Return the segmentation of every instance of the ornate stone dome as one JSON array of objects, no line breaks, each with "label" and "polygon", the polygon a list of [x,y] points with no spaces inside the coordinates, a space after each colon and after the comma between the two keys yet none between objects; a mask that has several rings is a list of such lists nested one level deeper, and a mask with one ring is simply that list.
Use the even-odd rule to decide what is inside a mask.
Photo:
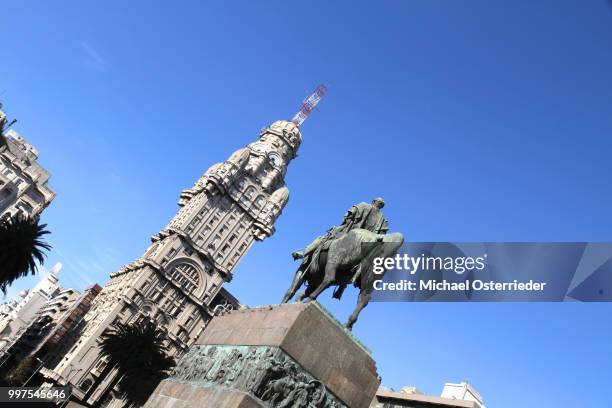
[{"label": "ornate stone dome", "polygon": [[297,125],[296,126],[293,122],[281,120],[275,122],[269,127],[269,131],[276,134],[280,136],[289,143],[295,153],[298,149],[301,143],[301,133]]}]

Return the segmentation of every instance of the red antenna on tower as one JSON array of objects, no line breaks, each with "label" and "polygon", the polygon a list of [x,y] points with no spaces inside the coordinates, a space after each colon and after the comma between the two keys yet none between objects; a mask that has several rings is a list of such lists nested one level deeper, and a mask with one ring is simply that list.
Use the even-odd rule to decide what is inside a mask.
[{"label": "red antenna on tower", "polygon": [[296,114],[290,121],[299,126],[306,120],[312,111],[327,92],[327,88],[323,85],[319,85],[315,90],[304,102],[300,109]]}]

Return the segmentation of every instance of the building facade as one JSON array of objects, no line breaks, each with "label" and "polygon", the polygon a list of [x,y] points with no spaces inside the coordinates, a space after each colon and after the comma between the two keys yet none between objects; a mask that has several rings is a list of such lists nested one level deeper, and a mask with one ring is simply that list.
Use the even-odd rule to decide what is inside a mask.
[{"label": "building facade", "polygon": [[84,315],[89,311],[92,301],[102,289],[99,285],[94,284],[81,293],[77,290],[72,288],[55,290],[53,295],[38,311],[26,326],[12,337],[10,341],[3,350],[4,358],[0,367],[0,374],[5,375],[27,356],[36,357],[47,366],[55,366],[77,340],[81,329]]},{"label": "building facade", "polygon": [[147,320],[156,322],[167,333],[167,345],[171,355],[178,360],[196,340],[214,315],[239,306],[238,302],[221,286],[232,279],[232,271],[254,242],[265,239],[275,233],[274,224],[288,200],[289,193],[284,181],[285,174],[301,143],[301,134],[294,122],[278,121],[261,132],[258,140],[232,154],[226,161],[213,165],[196,182],[193,187],[182,192],[179,201],[180,210],[164,229],[152,237],[152,243],[140,258],[111,275],[111,279],[96,298],[85,318],[83,333],[72,349],[52,370],[45,370],[44,374],[53,384],[72,385],[74,396],[89,404],[97,403],[114,377],[114,371],[94,390],[90,389],[106,365],[106,361],[100,357],[98,345],[101,335],[117,322],[127,323]]},{"label": "building facade", "polygon": [[84,316],[90,309],[94,299],[102,289],[97,283],[90,286],[80,293],[72,289],[67,290],[48,303],[37,321],[35,337],[37,340],[31,353],[43,361],[46,367],[54,367],[67,353],[70,348],[75,344],[84,325]]},{"label": "building facade", "polygon": [[45,304],[57,294],[60,289],[57,275],[61,268],[61,264],[57,263],[49,273],[42,278],[36,286],[29,291],[22,291],[18,297],[0,305],[0,359],[4,360],[7,349],[19,338],[36,317]]},{"label": "building facade", "polygon": [[[16,132],[11,130],[0,135],[0,218],[6,217],[20,213],[31,216],[37,216],[49,205],[56,195],[47,185],[50,175],[37,161],[38,157],[38,151]],[[5,113],[0,110],[0,129],[3,129],[7,121]]]}]

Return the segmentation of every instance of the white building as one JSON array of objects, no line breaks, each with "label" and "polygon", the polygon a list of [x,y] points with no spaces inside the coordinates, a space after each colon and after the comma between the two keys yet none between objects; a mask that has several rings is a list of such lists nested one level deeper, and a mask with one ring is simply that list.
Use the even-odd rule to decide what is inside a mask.
[{"label": "white building", "polygon": [[440,397],[436,396],[425,395],[416,388],[411,386],[403,387],[399,392],[382,387],[378,390],[370,408],[485,408],[482,396],[471,386],[465,382],[459,383],[446,383]]},{"label": "white building", "polygon": [[[0,218],[21,213],[25,215],[35,216],[40,214],[50,203],[56,195],[47,185],[50,175],[46,170],[37,163],[38,151],[21,136],[17,132],[10,130],[0,135]],[[0,110],[0,128],[3,128],[7,120],[5,113]]]},{"label": "white building", "polygon": [[445,398],[463,400],[468,401],[472,401],[478,404],[478,408],[485,408],[482,397],[469,383],[465,382],[458,383],[445,383],[441,396],[441,397]]},{"label": "white building", "polygon": [[33,289],[29,291],[22,291],[18,297],[0,306],[0,355],[2,355],[4,350],[19,336],[22,330],[25,330],[49,300],[60,290],[57,275],[61,268],[61,263],[57,263],[46,276],[45,275]]}]

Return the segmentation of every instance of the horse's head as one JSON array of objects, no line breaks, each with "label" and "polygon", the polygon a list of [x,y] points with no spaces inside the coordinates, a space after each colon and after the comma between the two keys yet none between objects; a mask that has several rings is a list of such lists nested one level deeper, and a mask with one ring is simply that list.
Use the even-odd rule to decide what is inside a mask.
[{"label": "horse's head", "polygon": [[362,254],[361,266],[362,277],[369,281],[374,275],[372,271],[375,258],[385,258],[394,256],[404,241],[403,235],[400,233],[393,233],[389,234],[372,234],[375,236],[363,242],[369,242],[368,246],[364,247],[366,253]]},{"label": "horse's head", "polygon": [[385,251],[387,251],[391,254],[386,256],[393,256],[401,246],[403,244],[404,240],[403,234],[398,232],[385,235],[382,241],[385,245]]}]

